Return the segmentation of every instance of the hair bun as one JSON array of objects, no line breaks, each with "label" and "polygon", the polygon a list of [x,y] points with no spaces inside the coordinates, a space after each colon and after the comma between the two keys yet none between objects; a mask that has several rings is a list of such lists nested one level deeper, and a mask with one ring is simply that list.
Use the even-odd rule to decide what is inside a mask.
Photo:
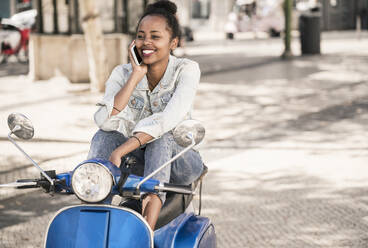
[{"label": "hair bun", "polygon": [[152,4],[149,4],[146,9],[145,12],[150,12],[155,9],[161,9],[173,15],[175,15],[177,12],[177,8],[176,4],[170,1],[165,0],[161,0],[161,1],[156,2]]}]

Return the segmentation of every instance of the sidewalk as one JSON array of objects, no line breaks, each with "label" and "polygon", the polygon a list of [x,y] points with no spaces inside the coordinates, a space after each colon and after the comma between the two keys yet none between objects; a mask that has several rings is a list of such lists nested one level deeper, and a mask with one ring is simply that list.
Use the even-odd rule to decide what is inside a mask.
[{"label": "sidewalk", "polygon": [[[368,78],[366,72],[368,64],[368,43],[366,38],[359,40],[350,37],[325,40],[322,45],[323,55],[297,57],[288,61],[282,61],[276,55],[283,46],[275,41],[273,54],[264,51],[273,49],[263,44],[247,43],[235,49],[221,60],[211,59],[219,55],[206,55],[208,63],[224,65],[219,73],[209,73],[202,77],[201,102],[197,104],[197,116],[207,124],[207,142],[201,153],[211,160],[205,199],[204,214],[214,218],[219,236],[219,247],[367,247],[367,222],[368,208],[366,195],[368,191],[368,144],[366,136],[368,123]],[[233,61],[242,65],[231,71]],[[264,52],[274,56],[263,56]]]},{"label": "sidewalk", "polygon": [[[283,48],[282,40],[274,40],[222,42],[187,46],[186,53],[201,64],[202,78],[195,104],[194,116],[206,126],[206,138],[199,148],[210,171],[205,181],[202,213],[214,222],[218,238],[218,247],[230,248],[241,247],[368,247],[368,226],[364,218],[368,213],[367,195],[368,191],[368,142],[366,136],[368,129],[368,79],[366,71],[368,64],[368,37],[358,39],[348,35],[344,38],[331,38],[323,41],[321,56],[299,56],[285,62],[279,58]],[[29,83],[24,75],[0,77],[0,95],[4,102],[0,107],[0,117],[3,121],[0,127],[0,183],[12,182],[16,179],[37,176],[37,172],[5,138],[8,133],[6,122],[7,115],[12,112],[23,112],[30,117],[35,127],[35,141],[21,142],[22,147],[45,169],[56,168],[58,172],[71,169],[86,156],[89,147],[88,142],[96,130],[92,117],[96,109],[94,105],[103,95],[89,93],[86,89],[87,85],[72,85],[60,77],[37,83]],[[49,220],[57,209],[77,202],[73,196],[50,198],[38,191],[24,191],[9,190],[0,192],[0,247],[41,247],[42,235]],[[293,52],[297,54],[299,42],[293,42]]]}]

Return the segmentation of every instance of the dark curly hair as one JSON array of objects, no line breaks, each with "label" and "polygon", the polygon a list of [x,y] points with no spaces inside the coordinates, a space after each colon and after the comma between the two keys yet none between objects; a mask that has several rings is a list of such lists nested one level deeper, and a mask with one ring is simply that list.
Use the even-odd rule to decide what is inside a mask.
[{"label": "dark curly hair", "polygon": [[166,20],[168,27],[171,32],[171,39],[178,38],[180,42],[181,36],[181,31],[179,23],[176,15],[177,9],[177,8],[176,4],[170,1],[165,0],[161,0],[154,3],[147,5],[147,6],[142,16],[139,20],[137,27],[137,30],[140,23],[144,17],[151,15],[164,17]]}]

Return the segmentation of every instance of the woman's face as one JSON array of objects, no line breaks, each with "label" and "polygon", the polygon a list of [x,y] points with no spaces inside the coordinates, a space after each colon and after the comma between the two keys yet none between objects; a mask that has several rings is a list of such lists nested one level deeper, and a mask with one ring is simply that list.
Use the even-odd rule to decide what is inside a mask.
[{"label": "woman's face", "polygon": [[167,61],[171,50],[176,48],[178,40],[177,38],[171,40],[171,32],[168,30],[167,25],[165,18],[158,16],[150,16],[150,15],[143,18],[140,23],[138,29],[135,43],[139,53],[143,60],[143,63],[149,65],[156,64],[154,63]]}]

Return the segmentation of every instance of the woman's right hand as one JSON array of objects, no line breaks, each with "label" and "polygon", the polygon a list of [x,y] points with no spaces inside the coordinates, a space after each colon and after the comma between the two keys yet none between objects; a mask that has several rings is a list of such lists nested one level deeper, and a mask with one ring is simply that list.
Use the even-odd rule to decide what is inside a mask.
[{"label": "woman's right hand", "polygon": [[137,76],[139,76],[143,78],[144,75],[146,75],[148,69],[146,64],[142,63],[141,65],[137,65],[134,61],[133,56],[131,50],[131,49],[135,44],[135,40],[133,40],[131,44],[130,43],[128,51],[129,55],[129,59],[133,69],[133,74],[137,74]]},{"label": "woman's right hand", "polygon": [[118,167],[120,167],[121,163],[121,160],[122,156],[117,149],[115,150],[114,150],[111,154],[109,158],[109,161],[116,165]]}]

